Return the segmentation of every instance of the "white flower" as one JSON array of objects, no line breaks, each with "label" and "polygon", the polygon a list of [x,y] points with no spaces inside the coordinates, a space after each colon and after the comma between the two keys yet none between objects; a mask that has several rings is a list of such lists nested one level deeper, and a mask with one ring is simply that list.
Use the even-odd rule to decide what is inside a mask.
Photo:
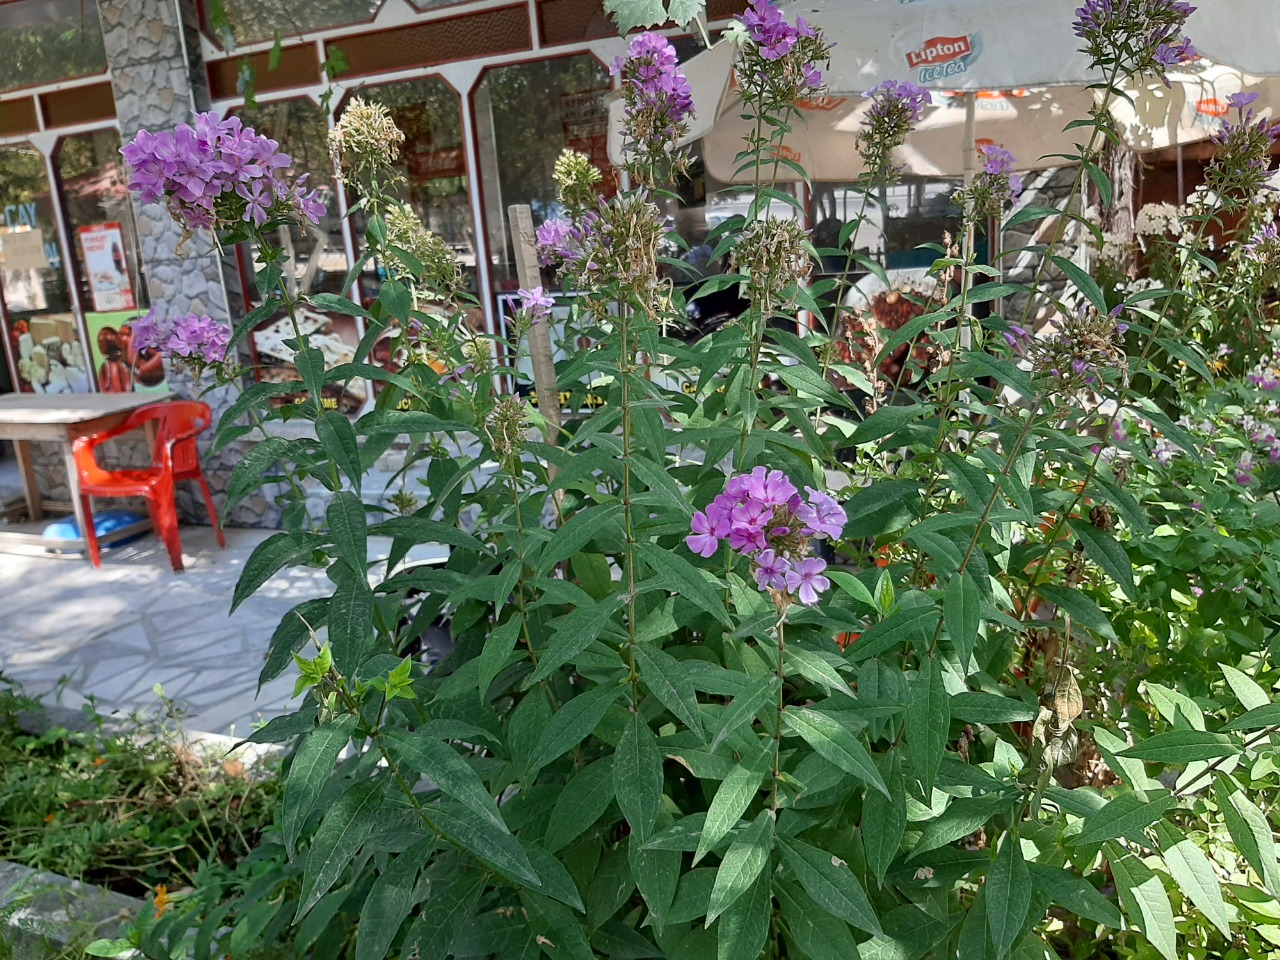
[{"label": "white flower", "polygon": [[1181,236],[1183,232],[1182,209],[1174,205],[1164,202],[1144,205],[1138,212],[1135,218],[1135,232],[1141,236],[1161,237],[1166,235]]}]

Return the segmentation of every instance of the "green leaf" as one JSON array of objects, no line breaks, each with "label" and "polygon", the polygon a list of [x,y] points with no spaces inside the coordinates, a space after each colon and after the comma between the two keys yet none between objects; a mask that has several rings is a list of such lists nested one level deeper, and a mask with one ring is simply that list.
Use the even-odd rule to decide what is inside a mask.
[{"label": "green leaf", "polygon": [[824,910],[858,929],[880,936],[883,932],[876,914],[856,876],[844,861],[827,852],[794,838],[780,838],[778,844],[787,867],[809,896]]},{"label": "green leaf", "polygon": [[334,495],[326,511],[326,519],[337,556],[346,562],[352,571],[364,572],[368,565],[367,533],[366,514],[362,501],[353,493],[342,491]]},{"label": "green leaf", "polygon": [[421,730],[411,732],[396,728],[384,730],[381,739],[402,769],[407,767],[415,773],[426,776],[444,793],[465,806],[478,817],[485,819],[499,829],[505,831],[506,825],[493,798],[489,793],[474,768],[463,759],[455,749]]},{"label": "green leaf", "polygon": [[761,751],[755,757],[740,763],[733,768],[721,783],[707,811],[706,816],[693,860],[694,866],[709,852],[738,824],[740,818],[755,797],[766,772],[771,751]]},{"label": "green leaf", "polygon": [[761,811],[753,822],[741,832],[726,852],[719,867],[709,902],[706,921],[708,926],[750,888],[767,864],[772,850],[774,831],[774,812],[766,809]]},{"label": "green leaf", "polygon": [[970,507],[977,511],[984,511],[995,495],[995,487],[984,469],[959,454],[945,453],[940,457],[946,465],[946,472],[953,485]]},{"label": "green leaf", "polygon": [[908,682],[909,699],[906,716],[906,756],[915,779],[919,784],[922,796],[926,798],[930,796],[949,736],[950,718],[948,697],[943,682],[941,664],[931,656],[921,660],[917,676]]},{"label": "green leaf", "polygon": [[809,895],[790,884],[778,883],[774,888],[780,908],[781,917],[805,960],[850,960],[858,956],[857,946],[847,924],[819,908]]},{"label": "green leaf", "polygon": [[320,407],[326,362],[322,351],[314,347],[307,347],[296,352],[294,356],[294,364],[301,376],[308,392],[311,396],[314,410],[319,411]]},{"label": "green leaf", "polygon": [[690,676],[678,661],[654,644],[640,643],[633,646],[640,671],[641,679],[651,692],[702,741],[706,739],[698,709],[697,696]]},{"label": "green leaf", "polygon": [[855,645],[850,647],[847,655],[851,662],[859,662],[878,656],[900,644],[914,642],[925,639],[935,628],[941,613],[936,606],[928,604],[903,609],[874,625],[861,636]]},{"label": "green leaf", "polygon": [[544,575],[560,562],[574,556],[590,543],[592,539],[603,531],[619,527],[623,509],[621,503],[615,501],[599,506],[591,507],[577,512],[556,532],[543,550],[538,563],[538,574]]},{"label": "green leaf", "polygon": [[431,894],[427,907],[420,912],[406,937],[401,956],[429,958],[449,956],[454,942],[463,927],[473,916],[486,885],[485,874],[478,870],[453,871],[447,878],[432,878]]},{"label": "green leaf", "polygon": [[541,882],[541,892],[580,913],[585,913],[585,907],[575,883],[565,866],[553,855],[533,844],[522,845]]},{"label": "green leaf", "polygon": [[[1253,711],[1270,704],[1271,700],[1270,696],[1259,684],[1246,674],[1236,668],[1224,663],[1218,665],[1233,693],[1246,711]],[[1280,711],[1276,714],[1280,718]]]},{"label": "green leaf", "polygon": [[636,544],[636,549],[656,578],[663,582],[668,590],[691,601],[727,627],[733,626],[725,607],[723,596],[713,584],[714,578],[708,573],[695,566],[678,551],[669,550],[650,543]]},{"label": "green leaf", "polygon": [[279,299],[268,298],[235,324],[228,347],[229,352],[248,332],[272,317],[282,308],[283,304]]},{"label": "green leaf", "polygon": [[1162,817],[1174,804],[1174,799],[1169,793],[1165,792],[1151,798],[1145,798],[1135,793],[1126,793],[1110,799],[1104,807],[1084,821],[1083,828],[1073,841],[1077,845],[1091,845],[1121,837],[1141,838],[1143,829]]},{"label": "green leaf", "polygon": [[875,765],[870,753],[860,740],[833,715],[790,704],[783,711],[784,724],[794,734],[804,739],[820,756],[888,796],[888,788]]},{"label": "green leaf", "polygon": [[913,479],[878,480],[855,494],[845,505],[848,522],[843,533],[846,539],[867,539],[900,530],[915,518],[919,506],[920,484]]},{"label": "green leaf", "polygon": [[239,605],[280,570],[307,557],[324,542],[316,534],[279,532],[259,543],[254,549],[245,563],[233,593],[231,612],[235,611]]},{"label": "green leaf", "polygon": [[352,572],[343,561],[337,561],[330,567],[330,573],[337,581],[335,592],[330,599],[326,621],[329,642],[335,664],[344,675],[354,672],[368,652],[373,629],[373,594],[363,574]]},{"label": "green leaf", "polygon": [[1156,823],[1154,828],[1165,863],[1184,895],[1227,937],[1231,936],[1229,921],[1217,876],[1212,864],[1200,848],[1167,821],[1161,820]]},{"label": "green leaf", "polygon": [[1178,960],[1176,944],[1176,932],[1171,904],[1161,881],[1139,858],[1113,843],[1107,842],[1105,849],[1121,904],[1129,919],[1166,960]]},{"label": "green leaf", "polygon": [[657,820],[663,787],[662,758],[652,732],[642,715],[632,712],[615,752],[614,771],[614,788],[619,806],[631,829],[635,842],[644,843],[651,835]]},{"label": "green leaf", "polygon": [[581,606],[554,622],[554,630],[551,641],[541,655],[538,666],[526,684],[531,685],[549,676],[571,661],[595,641],[603,637],[613,615],[623,602],[621,595],[615,593],[605,601]]},{"label": "green leaf", "polygon": [[286,778],[282,796],[281,827],[287,855],[293,859],[297,839],[328,781],[340,753],[349,741],[355,722],[355,718],[349,715],[313,730],[300,740]]},{"label": "green leaf", "polygon": [[778,681],[776,676],[770,675],[754,679],[736,695],[720,718],[720,726],[708,749],[714,751],[731,734],[741,729],[750,730],[758,710],[773,699],[776,694]]},{"label": "green leaf", "polygon": [[433,520],[427,517],[416,514],[408,516],[395,517],[376,524],[369,528],[370,535],[391,537],[395,539],[405,538],[415,543],[443,543],[480,552],[485,552],[483,545],[473,536],[461,530],[457,526]]},{"label": "green leaf", "polygon": [[300,920],[330,888],[350,863],[379,822],[378,814],[385,801],[385,792],[372,782],[364,781],[353,784],[325,814],[306,854],[302,885],[294,922]]},{"label": "green leaf", "polygon": [[1251,730],[1280,725],[1280,703],[1270,703],[1251,709],[1228,724],[1226,729],[1235,730]]},{"label": "green leaf", "polygon": [[1229,757],[1241,753],[1241,747],[1235,739],[1227,735],[1188,729],[1175,729],[1144,740],[1120,753],[1124,757],[1167,764],[1178,764]]},{"label": "green leaf", "polygon": [[361,910],[356,942],[355,960],[383,960],[396,936],[418,900],[415,881],[419,869],[425,862],[435,844],[433,837],[420,842],[389,862],[370,888]]},{"label": "green leaf", "polygon": [[1217,781],[1217,796],[1230,834],[1239,852],[1254,869],[1270,894],[1280,900],[1280,868],[1278,864],[1273,831],[1265,814],[1227,777],[1219,777]]},{"label": "green leaf", "polygon": [[494,680],[505,667],[518,640],[523,620],[517,609],[504,623],[489,631],[477,664],[477,687],[479,698],[483,702],[487,699],[488,691]]},{"label": "green leaf", "polygon": [[291,655],[311,638],[313,630],[325,625],[329,598],[318,598],[300,603],[286,613],[275,630],[269,643],[267,658],[258,678],[258,691],[268,681],[280,675],[292,661]]},{"label": "green leaf", "polygon": [[1026,722],[1035,721],[1039,711],[1037,705],[999,695],[979,692],[964,692],[950,697],[950,714],[952,718],[968,722],[988,724]]},{"label": "green leaf", "polygon": [[884,776],[889,793],[868,792],[864,798],[861,831],[868,865],[878,884],[883,885],[886,873],[899,852],[907,822],[907,797],[900,752],[895,749],[882,756],[881,769],[889,767]]},{"label": "green leaf", "polygon": [[614,797],[613,756],[606,756],[580,770],[559,793],[542,843],[552,853],[566,846],[588,829],[602,816]]},{"label": "green leaf", "polygon": [[531,778],[545,766],[574,748],[597,729],[608,710],[624,689],[616,684],[605,682],[568,700],[555,712],[534,749],[528,772]]},{"label": "green leaf", "polygon": [[358,441],[350,420],[343,414],[337,411],[326,411],[316,420],[316,433],[321,445],[330,458],[347,477],[356,493],[360,493],[363,474],[359,453]]},{"label": "green leaf", "polygon": [[1031,888],[1029,872],[1021,851],[1021,844],[1017,836],[1007,832],[1003,837],[995,862],[989,870],[985,890],[987,923],[998,958],[1006,956],[1026,925],[1031,899]]},{"label": "green leaf", "polygon": [[929,851],[969,835],[985,825],[994,817],[1008,812],[1012,802],[1007,795],[995,793],[972,797],[963,797],[952,801],[941,815],[928,823],[907,860],[912,860]]},{"label": "green leaf", "polygon": [[1078,265],[1064,257],[1055,255],[1047,258],[1055,265],[1061,269],[1080,292],[1098,312],[1106,315],[1108,308],[1104,294],[1096,280],[1086,271]]},{"label": "green leaf", "polygon": [[1085,879],[1062,868],[1042,863],[1032,862],[1027,864],[1033,885],[1041,892],[1072,913],[1116,930],[1122,927],[1123,921],[1119,910]]},{"label": "green leaf", "polygon": [[652,915],[654,924],[659,930],[665,924],[673,903],[681,876],[682,856],[679,851],[656,849],[637,842],[628,844],[627,853],[630,871],[642,896]]},{"label": "green leaf", "polygon": [[744,960],[761,957],[767,940],[772,913],[770,892],[771,888],[768,874],[759,876],[746,895],[738,898],[724,913],[720,919],[717,934],[717,947],[716,960]]},{"label": "green leaf", "polygon": [[856,695],[850,687],[849,682],[842,677],[834,664],[844,666],[845,662],[834,652],[826,656],[797,646],[790,646],[786,651],[784,661],[787,677],[797,673],[821,687],[829,694],[839,694],[852,699],[856,699]]},{"label": "green leaf", "polygon": [[842,447],[860,445],[892,435],[930,411],[929,404],[913,404],[908,406],[882,406],[865,420],[859,423],[848,440],[841,443]]},{"label": "green leaf", "polygon": [[1128,555],[1120,543],[1107,533],[1098,529],[1085,519],[1069,518],[1069,524],[1074,533],[1084,544],[1086,556],[1099,566],[1120,588],[1128,599],[1133,599],[1136,589],[1133,577],[1132,565]]},{"label": "green leaf", "polygon": [[952,576],[948,584],[943,604],[943,610],[947,632],[962,668],[968,674],[973,651],[976,645],[981,618],[982,598],[977,584],[969,571]]},{"label": "green leaf", "polygon": [[1046,585],[1042,585],[1036,588],[1041,597],[1057,606],[1060,614],[1065,612],[1070,615],[1076,624],[1094,631],[1101,638],[1113,641],[1117,639],[1114,629],[1107,617],[1090,598],[1078,590]]},{"label": "green leaf", "polygon": [[520,885],[539,888],[541,881],[520,844],[504,827],[499,827],[486,817],[473,815],[468,808],[436,805],[427,809],[425,816],[436,829],[452,842],[491,866],[508,879]]},{"label": "green leaf", "polygon": [[364,308],[345,297],[330,293],[318,293],[312,295],[308,298],[314,306],[323,312],[372,319],[372,315]]}]

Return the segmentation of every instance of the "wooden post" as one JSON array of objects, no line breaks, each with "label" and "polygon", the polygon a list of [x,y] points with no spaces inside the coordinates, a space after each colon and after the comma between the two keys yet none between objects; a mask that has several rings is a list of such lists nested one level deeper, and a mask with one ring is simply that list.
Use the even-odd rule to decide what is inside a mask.
[{"label": "wooden post", "polygon": [[[547,425],[544,431],[544,440],[549,444],[558,445],[562,418],[550,333],[550,323],[544,322],[531,326],[528,337],[534,377],[534,384],[538,408]],[[540,271],[534,239],[535,234],[530,206],[521,204],[508,206],[508,215],[515,254],[518,281],[525,290],[540,285]],[[554,477],[554,468],[548,464],[550,476]]]}]

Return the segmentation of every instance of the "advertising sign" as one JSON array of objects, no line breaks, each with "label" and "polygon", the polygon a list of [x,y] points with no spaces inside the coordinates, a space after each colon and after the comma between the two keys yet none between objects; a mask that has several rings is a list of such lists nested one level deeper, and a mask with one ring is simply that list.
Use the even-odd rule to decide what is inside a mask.
[{"label": "advertising sign", "polygon": [[93,302],[93,311],[100,313],[134,310],[136,305],[128,269],[121,226],[119,221],[80,227],[78,233],[82,249],[84,268]]}]

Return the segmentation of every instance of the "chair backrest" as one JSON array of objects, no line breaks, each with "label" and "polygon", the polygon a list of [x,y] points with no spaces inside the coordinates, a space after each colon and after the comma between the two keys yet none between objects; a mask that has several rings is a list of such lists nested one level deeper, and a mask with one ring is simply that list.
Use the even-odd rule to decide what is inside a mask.
[{"label": "chair backrest", "polygon": [[199,401],[183,400],[175,400],[147,406],[136,412],[141,415],[146,410],[146,419],[157,421],[156,434],[157,447],[172,443],[172,460],[174,471],[178,473],[195,470],[199,464],[199,456],[195,440],[196,436],[212,425],[212,413],[208,404]]}]

